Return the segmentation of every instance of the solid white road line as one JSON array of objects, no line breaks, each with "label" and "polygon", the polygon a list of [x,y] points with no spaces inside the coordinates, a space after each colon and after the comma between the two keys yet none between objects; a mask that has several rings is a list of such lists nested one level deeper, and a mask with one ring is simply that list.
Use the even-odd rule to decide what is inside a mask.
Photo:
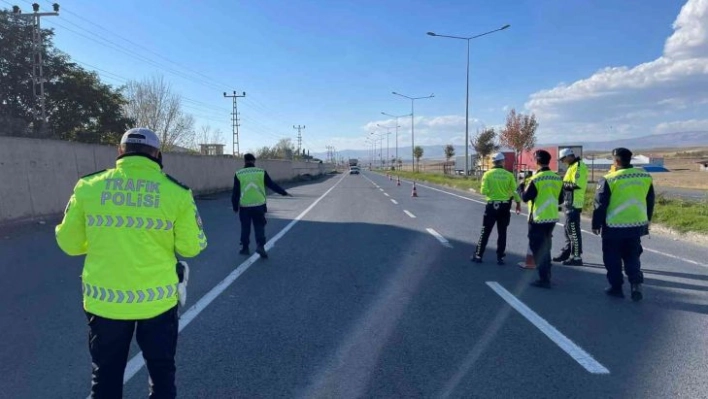
[{"label": "solid white road line", "polygon": [[448,240],[443,237],[440,233],[431,228],[427,228],[426,230],[432,235],[439,241],[440,241],[443,246],[450,248],[452,248],[452,246]]},{"label": "solid white road line", "polygon": [[406,214],[411,218],[416,218],[416,216],[407,210],[404,210],[405,215]]},{"label": "solid white road line", "polygon": [[396,200],[392,199],[391,198],[391,202],[394,204],[398,204],[398,202]]},{"label": "solid white road line", "polygon": [[536,313],[498,283],[496,282],[486,282],[486,284],[507,302],[511,306],[542,332],[578,363],[589,372],[593,374],[608,374],[611,372],[591,356]]},{"label": "solid white road line", "polygon": [[[259,254],[253,254],[251,257],[241,264],[225,278],[201,298],[184,313],[181,316],[179,322],[179,331],[181,332],[190,323],[215,299],[233,283],[237,279],[254,263],[259,259]],[[306,215],[324,198],[335,188],[339,185],[346,175],[343,177],[315,201],[276,235],[266,243],[265,248],[269,249]],[[142,351],[133,357],[127,364],[124,376],[124,384],[130,380],[145,364],[142,355]]]}]

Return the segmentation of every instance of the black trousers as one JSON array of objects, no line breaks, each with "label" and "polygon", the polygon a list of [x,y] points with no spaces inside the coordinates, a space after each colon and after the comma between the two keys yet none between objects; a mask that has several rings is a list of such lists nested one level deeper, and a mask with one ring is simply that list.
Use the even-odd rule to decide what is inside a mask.
[{"label": "black trousers", "polygon": [[477,244],[475,255],[480,258],[483,257],[492,230],[496,223],[498,236],[497,241],[497,258],[504,258],[507,238],[507,229],[510,223],[511,207],[511,200],[504,202],[491,202],[486,205],[480,237]]},{"label": "black trousers", "polygon": [[641,270],[640,256],[643,251],[641,244],[641,237],[618,238],[607,238],[603,237],[602,242],[603,258],[603,262],[607,271],[607,279],[611,286],[620,287],[623,285],[624,281],[622,274],[622,267],[624,263],[624,271],[628,278],[629,282],[634,284],[643,283],[643,274]]},{"label": "black trousers", "polygon": [[248,247],[250,243],[251,224],[253,225],[255,236],[257,246],[264,246],[266,242],[265,231],[265,227],[267,223],[265,215],[265,209],[262,207],[241,207],[239,211],[239,217],[241,224],[241,236],[240,240],[243,247]]},{"label": "black trousers", "polygon": [[529,223],[528,234],[530,248],[539,274],[539,278],[544,281],[550,281],[551,275],[551,261],[552,233],[555,227],[555,223]]},{"label": "black trousers", "polygon": [[582,254],[582,235],[580,219],[581,213],[581,209],[572,209],[567,211],[566,210],[565,225],[565,245],[561,252],[561,257],[571,257],[580,258]]},{"label": "black trousers", "polygon": [[99,399],[110,398],[122,398],[124,373],[128,358],[130,346],[134,333],[145,360],[150,379],[150,398],[176,398],[175,374],[176,370],[175,360],[178,332],[178,312],[176,306],[166,312],[150,319],[132,321],[108,319],[87,312],[89,331],[89,347],[92,360],[92,378],[91,397]]}]

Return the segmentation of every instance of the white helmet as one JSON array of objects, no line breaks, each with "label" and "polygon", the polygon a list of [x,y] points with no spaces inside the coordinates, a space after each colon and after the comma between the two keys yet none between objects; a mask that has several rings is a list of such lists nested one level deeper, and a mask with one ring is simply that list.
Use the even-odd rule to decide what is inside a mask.
[{"label": "white helmet", "polygon": [[503,153],[499,152],[496,153],[492,155],[492,160],[493,162],[504,161],[505,159],[505,157]]},{"label": "white helmet", "polygon": [[574,156],[575,155],[572,149],[568,148],[563,148],[559,153],[559,159],[561,160],[566,157],[572,155]]}]

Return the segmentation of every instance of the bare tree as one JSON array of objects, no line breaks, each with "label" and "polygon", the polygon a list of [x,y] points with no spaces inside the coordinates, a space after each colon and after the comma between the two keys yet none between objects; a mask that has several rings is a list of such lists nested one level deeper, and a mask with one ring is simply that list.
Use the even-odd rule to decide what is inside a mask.
[{"label": "bare tree", "polygon": [[528,151],[534,148],[536,144],[536,136],[535,134],[538,124],[533,113],[532,115],[517,114],[515,109],[511,109],[507,117],[506,124],[499,137],[502,144],[515,150],[518,170],[519,166],[519,157],[524,150]]},{"label": "bare tree", "polygon": [[138,127],[146,127],[154,131],[161,137],[162,151],[169,151],[178,145],[190,146],[195,138],[194,118],[190,115],[183,112],[181,105],[181,96],[173,92],[170,84],[166,82],[162,76],[155,76],[139,81],[129,81],[123,91],[128,102],[124,107],[124,112],[128,118],[133,119]]},{"label": "bare tree", "polygon": [[486,159],[491,153],[499,148],[495,141],[497,134],[493,128],[489,128],[477,133],[471,140],[471,144],[479,156],[483,164]]}]

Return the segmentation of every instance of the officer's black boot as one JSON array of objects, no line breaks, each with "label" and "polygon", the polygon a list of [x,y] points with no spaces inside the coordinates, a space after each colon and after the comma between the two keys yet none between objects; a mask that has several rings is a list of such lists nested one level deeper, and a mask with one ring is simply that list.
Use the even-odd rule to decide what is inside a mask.
[{"label": "officer's black boot", "polygon": [[609,296],[620,298],[624,298],[625,296],[622,289],[622,288],[621,284],[620,286],[612,286],[608,287],[605,289],[605,293]]},{"label": "officer's black boot", "polygon": [[505,265],[505,262],[504,257],[498,257],[497,260],[497,264],[500,265]]},{"label": "officer's black boot", "polygon": [[264,246],[258,246],[256,250],[256,251],[260,256],[262,258],[267,259],[268,257],[268,255],[266,251],[265,250]]},{"label": "officer's black boot", "polygon": [[483,263],[483,262],[482,258],[476,255],[473,255],[470,259],[471,262],[476,263]]},{"label": "officer's black boot", "polygon": [[244,255],[249,255],[250,253],[248,246],[242,246],[241,251],[240,249],[239,254]]},{"label": "officer's black boot", "polygon": [[570,257],[570,252],[562,252],[557,256],[552,258],[552,261],[555,262],[563,262],[569,259]]},{"label": "officer's black boot", "polygon": [[641,284],[631,284],[631,299],[634,301],[638,301],[642,300],[643,296],[641,286]]},{"label": "officer's black boot", "polygon": [[562,260],[562,264],[568,266],[583,266],[583,262],[582,258],[579,257],[577,258],[572,257],[563,261]]}]

